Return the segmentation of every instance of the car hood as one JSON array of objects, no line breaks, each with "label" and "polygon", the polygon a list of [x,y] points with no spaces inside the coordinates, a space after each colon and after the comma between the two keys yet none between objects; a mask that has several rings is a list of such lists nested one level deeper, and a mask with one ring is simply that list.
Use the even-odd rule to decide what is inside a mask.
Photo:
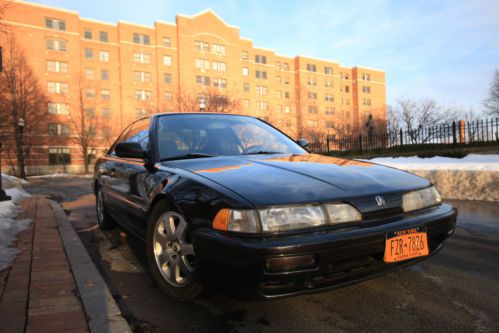
[{"label": "car hood", "polygon": [[320,202],[410,190],[425,187],[431,185],[427,180],[403,171],[363,161],[344,159],[313,154],[297,155],[257,155],[225,156],[163,162],[165,164],[186,170],[211,180],[227,188],[243,197],[258,207],[264,206],[294,204],[310,202]]}]

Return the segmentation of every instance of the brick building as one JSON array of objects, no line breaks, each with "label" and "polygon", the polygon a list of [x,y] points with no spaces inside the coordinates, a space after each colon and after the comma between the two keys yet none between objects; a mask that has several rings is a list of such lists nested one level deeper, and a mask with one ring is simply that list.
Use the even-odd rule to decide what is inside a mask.
[{"label": "brick building", "polygon": [[[214,89],[236,101],[238,106],[230,112],[252,115],[266,120],[293,137],[306,136],[313,132],[329,133],[330,135],[355,134],[363,130],[367,115],[371,113],[380,123],[384,123],[386,116],[385,75],[384,71],[363,67],[345,67],[336,62],[301,56],[291,57],[278,54],[274,51],[253,46],[252,40],[240,37],[239,28],[228,24],[210,10],[191,16],[177,14],[175,23],[155,21],[153,27],[120,21],[116,24],[81,18],[77,12],[21,1],[12,1],[4,15],[4,23],[9,33],[16,37],[17,45],[22,49],[48,97],[47,111],[50,115],[47,122],[39,125],[46,127],[46,137],[40,138],[38,146],[33,146],[27,173],[53,172],[61,169],[61,160],[68,171],[79,171],[82,163],[81,151],[72,138],[71,128],[68,124],[68,115],[78,102],[78,92],[82,92],[89,109],[104,120],[96,133],[102,139],[96,153],[100,154],[108,147],[108,143],[131,121],[145,114],[159,112],[198,111],[181,109],[179,99],[188,96],[197,97]],[[5,35],[0,35],[0,42],[5,45]]]}]

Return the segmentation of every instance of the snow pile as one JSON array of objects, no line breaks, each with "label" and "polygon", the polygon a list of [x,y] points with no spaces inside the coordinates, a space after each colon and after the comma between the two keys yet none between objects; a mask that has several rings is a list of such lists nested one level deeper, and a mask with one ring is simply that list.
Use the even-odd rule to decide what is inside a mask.
[{"label": "snow pile", "polygon": [[29,220],[15,220],[16,216],[20,213],[20,208],[15,204],[20,202],[24,199],[30,197],[30,195],[22,189],[21,184],[27,183],[25,180],[11,176],[1,174],[2,180],[2,185],[5,190],[6,194],[12,197],[12,200],[0,202],[0,271],[10,266],[13,261],[20,252],[17,248],[10,247],[11,243],[15,240],[18,233],[27,228],[27,226],[32,222]]},{"label": "snow pile", "polygon": [[422,158],[415,156],[408,157],[384,158],[376,158],[369,160],[371,162],[389,166],[405,170],[453,170],[492,171],[499,172],[499,155],[495,154],[487,155],[470,154],[463,158],[453,158],[436,156],[429,158]]},{"label": "snow pile", "polygon": [[499,155],[483,155],[471,154],[463,158],[434,157],[430,158],[420,158],[415,156],[409,157],[385,158],[373,158],[370,162],[376,163],[405,170],[427,179],[437,187],[442,196],[447,199],[499,201]]}]

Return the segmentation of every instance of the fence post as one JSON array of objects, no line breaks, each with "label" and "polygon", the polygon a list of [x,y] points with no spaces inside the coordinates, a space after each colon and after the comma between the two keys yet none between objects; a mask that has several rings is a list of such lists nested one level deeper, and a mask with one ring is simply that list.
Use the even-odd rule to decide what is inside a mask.
[{"label": "fence post", "polygon": [[404,130],[400,129],[400,146],[404,145],[403,144],[403,131]]},{"label": "fence post", "polygon": [[363,135],[359,134],[359,151],[361,154],[363,150],[362,143],[362,136]]},{"label": "fence post", "polygon": [[327,148],[327,152],[329,156],[330,154],[330,142],[329,135],[327,135],[326,140]]},{"label": "fence post", "polygon": [[459,120],[459,143],[461,144],[465,144],[465,124],[464,120]]},{"label": "fence post", "polygon": [[453,145],[456,145],[457,141],[456,134],[456,124],[454,120],[452,123],[453,142]]}]

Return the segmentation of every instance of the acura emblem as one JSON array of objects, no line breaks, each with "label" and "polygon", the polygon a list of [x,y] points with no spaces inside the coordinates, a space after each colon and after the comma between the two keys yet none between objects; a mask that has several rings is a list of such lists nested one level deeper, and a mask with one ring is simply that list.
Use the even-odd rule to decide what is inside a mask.
[{"label": "acura emblem", "polygon": [[379,196],[375,196],[375,199],[379,207],[380,206],[384,206],[386,203],[385,199],[383,197]]}]

